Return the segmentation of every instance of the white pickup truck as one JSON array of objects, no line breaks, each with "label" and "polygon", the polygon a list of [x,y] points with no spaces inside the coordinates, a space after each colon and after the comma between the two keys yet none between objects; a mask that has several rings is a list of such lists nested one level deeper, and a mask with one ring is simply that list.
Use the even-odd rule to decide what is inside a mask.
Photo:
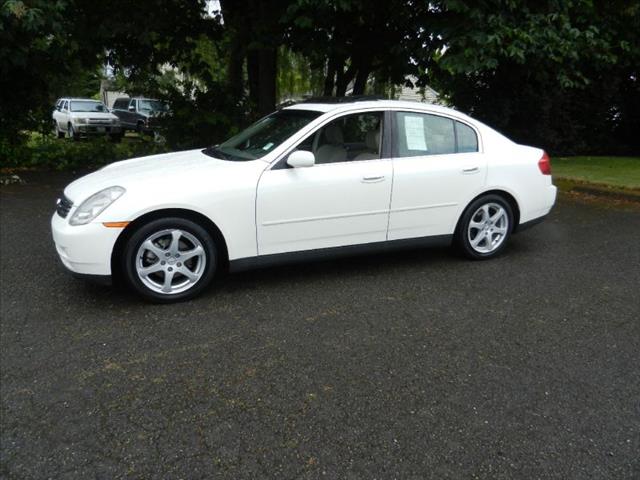
[{"label": "white pickup truck", "polygon": [[111,113],[105,105],[97,100],[77,98],[59,98],[52,115],[54,132],[58,138],[68,137],[74,140],[93,135],[109,135],[113,141],[120,141],[124,133],[118,117]]}]

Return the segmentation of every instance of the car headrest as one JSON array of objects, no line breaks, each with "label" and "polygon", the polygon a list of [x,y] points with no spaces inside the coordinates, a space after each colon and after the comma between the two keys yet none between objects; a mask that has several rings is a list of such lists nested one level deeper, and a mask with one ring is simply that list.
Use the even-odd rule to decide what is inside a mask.
[{"label": "car headrest", "polygon": [[380,137],[380,133],[378,129],[367,132],[365,138],[365,143],[367,148],[374,151],[378,152]]},{"label": "car headrest", "polygon": [[324,133],[326,141],[330,144],[336,145],[340,145],[344,143],[343,133],[341,127],[337,123],[333,123],[325,128]]}]

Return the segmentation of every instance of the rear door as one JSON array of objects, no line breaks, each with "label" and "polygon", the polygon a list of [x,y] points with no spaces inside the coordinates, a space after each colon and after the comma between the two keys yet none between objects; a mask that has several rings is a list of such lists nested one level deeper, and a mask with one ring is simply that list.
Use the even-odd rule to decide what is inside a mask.
[{"label": "rear door", "polygon": [[295,148],[312,151],[316,157],[316,165],[305,168],[293,168],[286,166],[286,159],[271,169],[264,172],[259,182],[257,194],[257,231],[258,249],[260,255],[327,248],[384,241],[386,237],[392,180],[392,163],[385,150],[381,140],[384,135],[384,114],[380,111],[370,111],[344,115],[322,126]]},{"label": "rear door", "polygon": [[394,180],[388,234],[390,240],[452,234],[455,228],[458,211],[473,193],[480,190],[485,183],[487,167],[486,159],[481,150],[479,133],[469,124],[443,115],[409,111],[398,111],[393,113],[394,123],[394,152],[393,157]]}]

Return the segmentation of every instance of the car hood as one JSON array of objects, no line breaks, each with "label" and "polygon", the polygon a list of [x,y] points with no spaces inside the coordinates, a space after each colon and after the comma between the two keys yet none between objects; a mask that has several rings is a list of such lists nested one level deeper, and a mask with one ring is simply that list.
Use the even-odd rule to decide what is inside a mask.
[{"label": "car hood", "polygon": [[77,111],[79,112],[70,112],[71,116],[81,118],[107,119],[118,119],[113,113],[107,112],[83,112]]},{"label": "car hood", "polygon": [[194,150],[141,157],[113,163],[99,170],[74,181],[65,188],[64,192],[67,197],[77,204],[100,190],[113,186],[121,186],[128,191],[138,189],[150,192],[160,191],[164,188],[175,188],[175,184],[190,185],[195,185],[200,181],[208,179],[209,183],[215,174],[216,178],[228,171],[241,167],[242,162],[235,162],[216,159],[204,154],[199,150]]}]

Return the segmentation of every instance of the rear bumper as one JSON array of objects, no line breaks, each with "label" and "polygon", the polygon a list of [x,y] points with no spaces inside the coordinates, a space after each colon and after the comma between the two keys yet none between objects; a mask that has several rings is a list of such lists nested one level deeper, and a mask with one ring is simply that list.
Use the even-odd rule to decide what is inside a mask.
[{"label": "rear bumper", "polygon": [[519,224],[513,232],[519,232],[527,229],[543,221],[548,215],[555,203],[557,194],[557,187],[550,185],[543,191],[543,195],[538,200],[538,207],[522,216]]},{"label": "rear bumper", "polygon": [[[122,230],[118,228],[106,228],[100,222],[79,226],[70,226],[67,220],[54,213],[51,222],[53,238],[57,252],[63,265],[71,272],[78,275],[107,276],[111,275],[111,255],[116,241]],[[68,214],[73,215],[73,211]]]},{"label": "rear bumper", "polygon": [[548,216],[548,214],[547,214],[520,224],[519,224],[514,231],[514,233],[518,233],[526,230],[544,221]]}]

